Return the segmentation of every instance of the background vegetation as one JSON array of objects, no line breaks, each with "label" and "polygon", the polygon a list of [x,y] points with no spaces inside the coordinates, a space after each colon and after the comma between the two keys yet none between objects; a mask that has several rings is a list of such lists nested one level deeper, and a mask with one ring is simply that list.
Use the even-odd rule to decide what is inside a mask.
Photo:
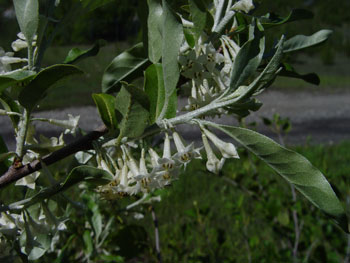
[{"label": "background vegetation", "polygon": [[[90,13],[78,8],[72,11],[74,18],[74,24],[66,20],[67,29],[55,38],[54,45],[46,54],[43,65],[49,65],[63,60],[70,49],[74,47],[87,48],[100,38],[108,41],[106,46],[102,48],[98,56],[84,61],[78,65],[87,73],[80,78],[74,78],[68,87],[63,83],[51,93],[49,97],[39,109],[47,109],[77,105],[92,105],[93,101],[89,95],[93,92],[100,92],[101,77],[105,68],[116,55],[136,41],[141,41],[142,36],[138,34],[140,25],[137,16],[137,8],[138,2],[134,0],[118,0],[104,6]],[[330,90],[339,89],[346,89],[350,80],[347,69],[350,61],[350,13],[345,11],[350,9],[350,2],[346,0],[333,1],[329,0],[320,1],[308,0],[299,0],[293,1],[281,0],[254,1],[259,5],[258,14],[263,15],[269,12],[285,17],[294,8],[304,8],[313,12],[315,17],[311,20],[305,20],[280,26],[268,32],[273,35],[269,39],[274,42],[284,32],[288,37],[297,34],[309,35],[322,28],[328,28],[334,31],[332,38],[320,47],[312,48],[303,53],[289,58],[301,73],[317,72],[321,79],[321,87]],[[0,45],[8,51],[19,30],[12,7],[12,1],[0,0],[0,24],[1,32]],[[279,78],[273,86],[277,88],[293,90],[314,90],[318,88],[300,80],[289,79],[286,83],[285,78]],[[68,12],[72,1],[61,1],[59,8],[62,14]],[[41,8],[45,8],[46,1],[41,0]]]},{"label": "background vegetation", "polygon": [[[288,185],[266,166],[245,151],[240,151],[241,160],[227,162],[220,176],[208,174],[202,161],[193,162],[170,188],[160,192],[163,201],[152,205],[159,221],[160,241],[164,262],[292,262],[291,250],[295,236],[291,210],[295,209],[304,223],[299,248],[300,262],[345,262],[349,255],[349,247],[346,236],[322,214],[305,200],[298,197],[298,201],[293,203]],[[70,48],[77,45],[85,48],[99,38],[107,40],[110,44],[103,48],[97,57],[89,59],[79,64],[87,73],[85,77],[69,83],[69,88],[63,84],[53,92],[41,107],[43,109],[79,105],[94,104],[89,94],[100,91],[101,73],[116,54],[127,47],[129,43],[141,38],[138,34],[139,23],[136,17],[137,0],[119,0],[103,7],[96,12],[75,14],[81,18],[70,26],[64,34],[56,39],[57,46],[66,45],[66,47],[52,47],[44,60],[47,65],[63,60]],[[83,224],[86,216],[92,213],[99,213],[105,223],[112,218],[113,229],[99,249],[105,249],[111,252],[110,256],[101,257],[97,254],[92,255],[93,262],[155,262],[157,257],[154,247],[154,224],[151,214],[151,206],[139,207],[131,211],[125,211],[125,206],[135,200],[131,198],[122,199],[112,203],[99,200],[91,191],[81,192],[77,189],[77,195],[82,194],[84,198],[79,212],[73,215],[74,220],[67,222],[66,243],[60,244],[61,252],[59,259],[53,254],[46,257],[39,262],[72,262],[83,257],[84,252],[92,250],[91,243],[84,234],[92,228]],[[334,34],[331,41],[296,58],[289,58],[299,62],[299,68],[304,71],[318,71],[325,87],[348,88],[350,80],[346,70],[349,59],[343,55],[350,56],[350,37],[348,32],[350,20],[350,2],[346,0],[300,1],[265,0],[260,2],[260,13],[273,12],[286,16],[291,9],[297,7],[311,9],[315,15],[313,22],[307,21],[281,27],[281,32],[274,32],[276,36],[283,32],[291,35],[298,33],[308,34],[324,27],[334,29]],[[346,204],[350,198],[349,183],[350,177],[350,142],[345,142],[335,146],[300,146],[296,150],[305,156],[326,175],[331,183],[338,186],[337,193],[348,193],[341,198]],[[0,0],[0,27],[2,31],[0,46],[9,49],[11,43],[19,30],[15,21],[11,1]],[[310,84],[303,84],[299,81],[285,83],[281,78],[275,86],[279,88],[305,88]],[[62,12],[66,11],[65,1],[62,1]],[[9,193],[1,192],[0,200]],[[141,214],[145,215],[143,219],[134,219]],[[338,66],[330,68],[335,62]]]}]

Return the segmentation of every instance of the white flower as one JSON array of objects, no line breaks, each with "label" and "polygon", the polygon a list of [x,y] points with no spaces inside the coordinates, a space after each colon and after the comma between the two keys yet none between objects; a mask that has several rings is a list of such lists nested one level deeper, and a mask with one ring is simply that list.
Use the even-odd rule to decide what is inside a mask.
[{"label": "white flower", "polygon": [[202,130],[205,134],[213,143],[219,150],[224,158],[239,158],[236,148],[232,143],[228,143],[223,141],[220,139],[214,134],[205,128],[202,128]]},{"label": "white flower", "polygon": [[[140,181],[141,183],[141,191],[145,193],[151,192],[156,189],[161,187],[161,185],[156,178],[157,177],[156,173],[153,172],[149,173],[146,164],[145,155],[145,151],[146,150],[142,149],[141,154],[141,156],[139,164],[139,175],[135,176],[135,180]],[[158,156],[158,158],[156,156],[156,160],[151,161],[153,162],[157,162],[157,161],[159,157],[154,151],[153,149],[149,149],[155,153],[152,154]],[[154,159],[151,156],[151,160]]]},{"label": "white flower", "polygon": [[179,134],[175,131],[173,133],[173,137],[175,145],[177,149],[177,153],[174,156],[174,158],[178,160],[178,161],[186,166],[192,159],[193,158],[201,158],[200,152],[200,148],[195,149],[194,147],[194,143],[193,142],[187,146],[185,146],[182,139]]},{"label": "white flower", "polygon": [[17,231],[17,226],[16,222],[20,215],[14,214],[9,214],[9,212],[1,212],[0,215],[0,233],[6,234],[9,235],[16,235]]},{"label": "white flower", "polygon": [[249,13],[250,10],[254,9],[254,5],[252,0],[241,0],[237,2],[232,6],[232,8],[230,9],[237,11],[244,11],[245,13]]},{"label": "white flower", "polygon": [[17,52],[23,49],[28,47],[28,45],[26,41],[19,39],[15,40],[14,42],[12,42],[11,46],[14,51]]},{"label": "white flower", "polygon": [[27,62],[27,59],[17,58],[19,57],[12,57],[14,56],[13,52],[5,52],[1,46],[0,48],[0,74],[3,74],[7,72],[11,71],[11,64],[25,62]]},{"label": "white flower", "polygon": [[101,153],[98,153],[96,156],[97,168],[106,171],[113,177],[113,173],[111,169],[105,160],[102,158]]},{"label": "white flower", "polygon": [[134,215],[134,219],[139,220],[143,219],[144,217],[145,216],[141,213],[139,213],[135,212]]},{"label": "white flower", "polygon": [[212,44],[211,43],[204,45],[204,53],[206,56],[206,61],[205,66],[209,72],[213,72],[216,66],[224,62],[224,56],[218,52],[216,50]]},{"label": "white flower", "polygon": [[[28,47],[28,44],[24,35],[21,31],[20,33],[17,34],[18,39],[13,42],[12,42],[11,46],[14,51],[16,52]],[[37,35],[35,35],[32,44],[32,46],[36,46]]]},{"label": "white flower", "polygon": [[62,127],[66,129],[64,132],[66,134],[70,133],[75,135],[78,124],[80,117],[79,115],[75,117],[73,115],[69,114],[68,115],[68,120],[64,120],[48,119],[48,122],[54,125]]},{"label": "white flower", "polygon": [[[25,186],[31,189],[35,189],[36,184],[35,182],[38,177],[39,177],[40,173],[41,172],[35,172],[31,174],[22,178],[15,183],[16,186]],[[39,154],[36,153],[30,150],[23,156],[23,164],[25,164],[30,163],[30,162],[39,158]]]},{"label": "white flower", "polygon": [[[175,166],[176,164],[171,155],[170,139],[168,134],[169,133],[165,132],[165,136],[163,150],[163,156],[157,160],[158,165],[156,168],[157,171],[164,170],[162,171],[167,171],[172,170]],[[168,174],[164,176],[171,176]]]},{"label": "white flower", "polygon": [[205,134],[203,132],[202,135],[202,139],[207,156],[206,168],[211,172],[218,174],[219,172],[222,168],[224,164],[225,160],[225,158],[221,158],[221,160],[220,161],[214,153],[211,147]]},{"label": "white flower", "polygon": [[38,177],[39,177],[40,173],[39,172],[35,172],[31,174],[24,177],[17,181],[16,181],[15,185],[18,186],[25,186],[31,189],[35,189],[36,184],[35,182]]}]

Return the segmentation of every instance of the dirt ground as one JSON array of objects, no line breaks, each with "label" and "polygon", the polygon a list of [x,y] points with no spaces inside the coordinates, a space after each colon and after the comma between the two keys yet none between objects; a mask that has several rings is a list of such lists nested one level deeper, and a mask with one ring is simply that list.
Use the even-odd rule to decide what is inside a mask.
[{"label": "dirt ground", "polygon": [[[274,113],[278,113],[282,117],[286,117],[290,118],[292,125],[291,131],[286,139],[286,144],[301,145],[308,143],[315,143],[330,144],[350,139],[350,92],[343,89],[341,91],[295,92],[282,92],[273,90],[267,91],[257,97],[263,104],[262,108],[257,112],[253,113],[246,119],[246,123],[254,121],[258,122],[257,129],[258,131],[274,139],[278,138],[265,126],[262,124],[261,117],[272,117]],[[76,115],[80,115],[80,126],[84,131],[89,131],[97,127],[102,124],[94,107],[93,106],[70,108],[63,110],[45,111],[34,113],[34,117],[41,117],[63,119],[67,119],[67,112]],[[4,116],[0,116],[0,134],[6,142],[9,149],[14,149],[15,145],[15,140],[12,131],[12,127],[8,117]],[[58,136],[62,130],[47,124],[38,122],[36,125],[38,131],[46,136]],[[193,127],[186,126],[182,126],[181,130],[185,138],[191,140],[200,140],[200,134],[197,129],[193,131]],[[225,117],[220,119],[220,123],[231,124],[238,124],[234,119]],[[65,141],[70,141],[75,138],[67,136]]]}]

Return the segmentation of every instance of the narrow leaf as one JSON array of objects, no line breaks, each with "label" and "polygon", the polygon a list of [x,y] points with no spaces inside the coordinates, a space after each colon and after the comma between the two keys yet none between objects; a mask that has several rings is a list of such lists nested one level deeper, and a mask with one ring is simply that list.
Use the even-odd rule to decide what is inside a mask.
[{"label": "narrow leaf", "polygon": [[94,101],[97,106],[100,115],[102,120],[106,126],[107,127],[111,130],[112,130],[116,129],[117,125],[117,120],[116,116],[115,111],[116,98],[114,96],[107,94],[93,94],[92,96]]},{"label": "narrow leaf", "polygon": [[166,0],[163,0],[163,16],[162,55],[162,61],[163,75],[165,91],[165,100],[161,115],[159,116],[163,117],[167,111],[169,103],[170,97],[174,94],[180,75],[180,73],[177,59],[179,54],[180,49],[183,39],[183,28],[181,23],[170,7]]},{"label": "narrow leaf", "polygon": [[38,0],[13,0],[14,5],[17,19],[20,28],[26,39],[28,44],[31,45],[37,30],[39,22],[39,5]]},{"label": "narrow leaf", "polygon": [[106,43],[106,41],[102,40],[98,40],[94,45],[93,47],[87,50],[82,50],[78,48],[74,48],[70,50],[67,56],[64,61],[64,63],[69,64],[73,64],[78,62],[86,58],[97,55],[101,47],[103,47]]},{"label": "narrow leaf", "polygon": [[[18,104],[6,93],[8,92],[3,92],[1,93],[0,94],[0,103],[6,111],[13,112],[21,113]],[[9,116],[10,118],[14,129],[17,130],[20,119],[20,117],[18,116]]]},{"label": "narrow leaf", "polygon": [[79,74],[83,73],[78,67],[71,65],[54,65],[49,67],[48,67],[43,70],[37,74],[34,78],[20,93],[18,98],[21,105],[26,108],[30,110],[43,98],[46,96],[46,91],[54,84],[58,81],[68,76],[75,74]]},{"label": "narrow leaf", "polygon": [[[162,64],[152,64],[145,72],[145,91],[147,94],[150,101],[150,119],[151,123],[154,123],[160,114],[162,109],[164,105],[165,97],[165,91],[163,77]],[[169,100],[169,104],[166,112],[164,117],[168,119],[176,116],[176,112],[177,106],[177,101],[176,90],[171,96]]]},{"label": "narrow leaf", "polygon": [[149,61],[146,56],[143,47],[142,43],[140,43],[127,50],[116,57],[115,57],[108,67],[106,69],[102,78],[102,93],[109,93],[114,92],[119,90],[121,86],[121,81],[131,82],[133,80],[138,77],[142,77],[144,69],[149,65]]},{"label": "narrow leaf", "polygon": [[189,0],[190,13],[194,24],[195,40],[197,41],[200,36],[205,28],[207,21],[207,17],[208,15],[205,6],[201,0]]},{"label": "narrow leaf", "polygon": [[160,3],[160,0],[148,0],[149,11],[147,23],[148,27],[148,56],[151,62],[153,63],[157,63],[161,57],[162,55],[162,21],[163,9]]},{"label": "narrow leaf", "polygon": [[91,235],[91,231],[89,230],[85,230],[83,234],[83,239],[85,246],[85,255],[88,257],[92,254],[93,250],[93,241]]},{"label": "narrow leaf", "polygon": [[283,54],[283,47],[284,39],[283,36],[277,45],[277,49],[274,55],[267,65],[257,78],[248,86],[242,86],[237,89],[231,96],[238,96],[237,102],[245,99],[249,97],[262,91],[272,83],[278,72],[281,61]]},{"label": "narrow leaf", "polygon": [[293,9],[288,15],[287,17],[280,17],[277,15],[273,13],[268,14],[263,17],[259,18],[259,20],[264,27],[267,28],[274,26],[280,25],[291,22],[306,19],[312,19],[314,15],[311,11],[303,9]]},{"label": "narrow leaf", "polygon": [[121,114],[123,118],[122,119],[119,126],[120,132],[119,136],[124,137],[133,138],[137,137],[141,135],[148,124],[149,116],[149,102],[146,94],[141,90],[135,87],[123,86],[116,98],[116,108]]},{"label": "narrow leaf", "polygon": [[235,90],[246,82],[248,78],[255,74],[258,67],[262,59],[265,48],[265,39],[261,31],[255,30],[256,26],[250,26],[251,36],[254,31],[254,37],[246,42],[239,51],[235,59],[231,76],[230,85],[230,89],[231,91]]},{"label": "narrow leaf", "polygon": [[301,74],[295,71],[295,69],[290,65],[286,63],[282,63],[281,66],[282,70],[278,73],[279,76],[286,77],[295,78],[303,80],[307,82],[315,85],[319,85],[320,83],[320,79],[316,73]]},{"label": "narrow leaf", "polygon": [[333,31],[329,30],[321,30],[317,32],[310,36],[300,35],[295,36],[285,41],[283,51],[285,53],[299,50],[313,46],[320,44],[324,42],[329,38]]},{"label": "narrow leaf", "polygon": [[340,202],[329,183],[321,172],[317,169],[304,157],[297,153],[283,147],[269,138],[254,131],[242,128],[215,124],[211,122],[203,121],[203,124],[219,129],[234,139],[266,163],[286,180],[293,185],[311,202],[325,213],[334,219],[345,232],[349,232],[347,223],[347,219],[343,208]]}]

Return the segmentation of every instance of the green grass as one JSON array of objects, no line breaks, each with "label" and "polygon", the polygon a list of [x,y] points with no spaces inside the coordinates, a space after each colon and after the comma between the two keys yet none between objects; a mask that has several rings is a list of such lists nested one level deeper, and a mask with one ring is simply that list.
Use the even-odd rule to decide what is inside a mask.
[{"label": "green grass", "polygon": [[[303,221],[303,228],[300,241],[299,252],[300,260],[305,258],[310,248],[310,259],[306,262],[340,262],[344,259],[346,248],[346,235],[339,230],[335,225],[304,198],[299,195],[297,203],[293,204],[289,185],[262,162],[253,157],[249,159],[245,151],[241,151],[241,160],[231,160],[226,163],[222,172],[219,176],[208,173],[205,169],[205,162],[197,161],[191,164],[183,175],[164,193],[162,202],[154,206],[159,219],[160,243],[162,248],[164,262],[249,262],[249,258],[254,262],[292,262],[290,243],[294,243],[294,231],[292,215],[292,208],[298,210],[299,220]],[[344,201],[346,195],[350,195],[349,185],[350,179],[350,141],[332,146],[314,146],[298,147],[296,150],[306,156],[317,167],[321,169]],[[148,230],[149,237],[153,241],[153,225],[150,216],[146,216],[146,226],[142,220],[139,224]]]},{"label": "green grass", "polygon": [[[322,262],[332,263],[344,262],[347,246],[347,237],[335,224],[308,201],[298,194],[296,203],[293,203],[289,185],[284,180],[265,164],[242,149],[239,149],[240,159],[227,160],[220,175],[209,174],[205,168],[205,160],[194,160],[173,184],[157,192],[163,197],[161,202],[151,203],[158,219],[161,251],[164,263],[196,263],[206,262],[210,263],[283,262],[293,262],[291,253],[295,237],[293,218],[293,210],[297,210],[299,222],[303,222],[298,251],[299,262],[317,263]],[[91,191],[85,191],[76,186],[65,193],[73,200],[78,201],[84,208],[92,199],[96,203],[105,223],[113,216],[114,222],[107,238],[93,257],[91,262],[118,262],[122,263],[143,262],[158,262],[155,247],[154,224],[149,203],[126,211],[125,206],[136,201],[137,197],[129,197],[111,201],[100,200],[99,195]],[[298,146],[295,150],[305,156],[324,173],[345,206],[346,198],[350,198],[350,140],[334,145]],[[83,232],[91,228],[86,220],[91,217],[91,210],[85,209],[72,209],[67,231],[63,232],[57,249],[62,248],[71,236],[72,241],[65,251],[64,262],[82,262],[82,254],[84,249]],[[57,257],[56,253],[48,253],[37,262],[53,262]],[[118,261],[102,259],[102,250],[107,251],[111,257],[120,257]],[[145,217],[140,220],[134,218],[135,213],[142,213]],[[1,192],[1,196],[7,196],[9,192]]]}]

